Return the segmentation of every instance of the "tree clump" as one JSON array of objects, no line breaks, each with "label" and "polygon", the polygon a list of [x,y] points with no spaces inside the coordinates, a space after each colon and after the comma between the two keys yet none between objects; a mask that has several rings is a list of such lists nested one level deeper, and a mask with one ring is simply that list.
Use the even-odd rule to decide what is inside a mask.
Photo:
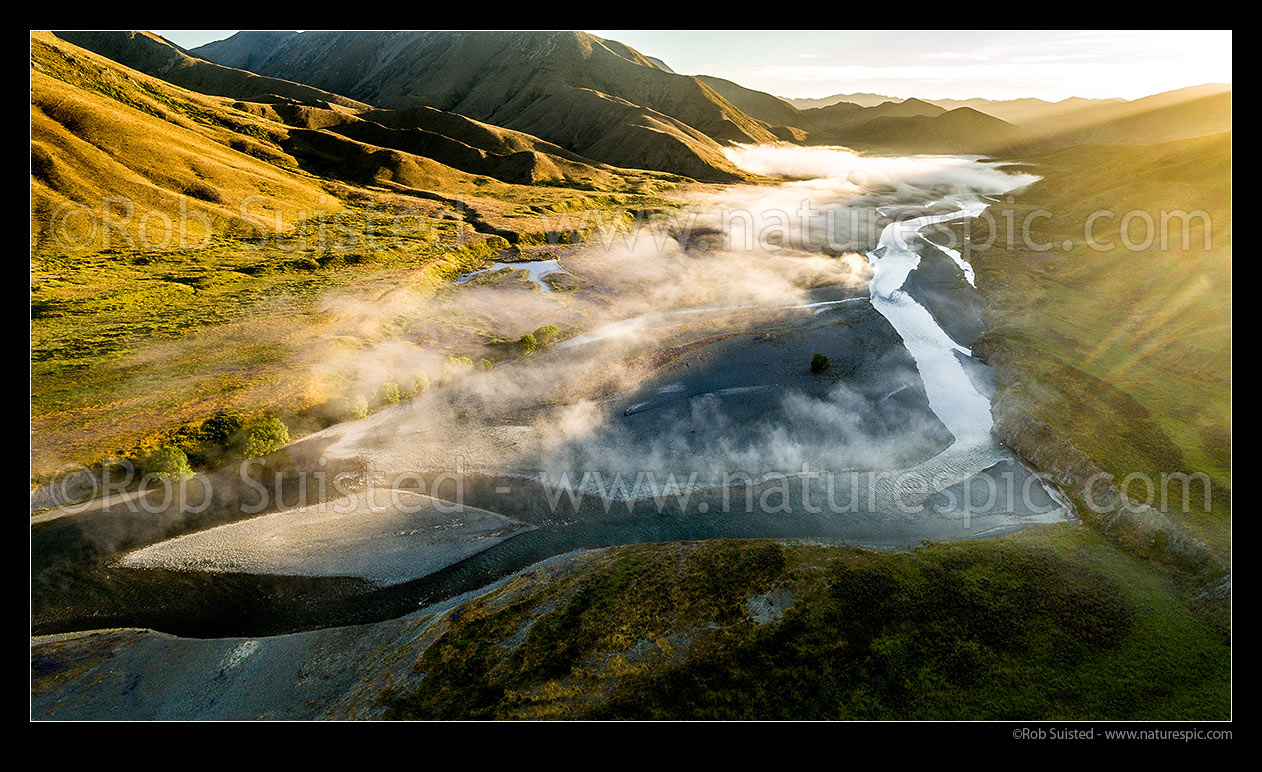
[{"label": "tree clump", "polygon": [[425,392],[430,386],[430,380],[427,374],[422,371],[417,371],[401,388],[401,395],[405,398],[413,397]]},{"label": "tree clump", "polygon": [[145,458],[143,466],[146,475],[172,480],[180,480],[190,478],[193,474],[186,453],[177,447],[168,445],[152,452]]},{"label": "tree clump", "polygon": [[830,369],[831,363],[829,359],[826,355],[817,352],[812,357],[809,370],[813,373],[822,373]]},{"label": "tree clump", "polygon": [[538,342],[535,336],[531,333],[527,333],[518,338],[517,345],[523,355],[527,355],[533,352],[538,347]]},{"label": "tree clump", "polygon": [[251,425],[247,434],[243,452],[246,458],[258,458],[269,454],[289,443],[290,437],[288,429],[284,422],[275,416],[267,415],[257,420]]},{"label": "tree clump", "polygon": [[559,329],[553,325],[544,325],[535,330],[533,334],[538,346],[546,346],[554,342],[559,334]]},{"label": "tree clump", "polygon": [[377,391],[377,401],[383,405],[398,404],[401,398],[400,388],[397,382],[388,382],[381,385]]}]

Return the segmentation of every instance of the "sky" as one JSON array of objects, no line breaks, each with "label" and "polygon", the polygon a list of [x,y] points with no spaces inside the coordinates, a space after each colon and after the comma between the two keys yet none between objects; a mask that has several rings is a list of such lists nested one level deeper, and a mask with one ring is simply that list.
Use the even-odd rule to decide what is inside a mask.
[{"label": "sky", "polygon": [[[821,97],[839,93],[871,92],[890,96],[934,99],[983,97],[993,99],[1029,97],[1057,100],[1071,96],[1132,99],[1191,85],[1231,81],[1232,36],[1230,31],[954,31],[946,30],[826,31],[716,31],[592,30],[598,37],[615,39],[664,62],[678,73],[713,75],[784,97]],[[156,31],[186,49],[229,36],[234,30]]]}]

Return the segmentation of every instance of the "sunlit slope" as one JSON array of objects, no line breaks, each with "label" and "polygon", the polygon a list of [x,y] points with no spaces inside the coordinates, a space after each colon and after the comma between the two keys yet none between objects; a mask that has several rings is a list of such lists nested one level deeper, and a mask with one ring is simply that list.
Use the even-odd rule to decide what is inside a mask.
[{"label": "sunlit slope", "polygon": [[1231,92],[1220,87],[1206,86],[1164,93],[1127,103],[1106,105],[1069,113],[1052,120],[1035,122],[1028,127],[1038,137],[1040,146],[1064,146],[1091,143],[1156,143],[1215,134],[1231,130]]},{"label": "sunlit slope", "polygon": [[892,554],[757,541],[641,545],[585,556],[579,568],[549,578],[526,577],[467,606],[431,631],[429,648],[411,655],[419,679],[382,691],[389,718],[790,719],[898,720],[1218,718],[1229,713],[1228,652],[1225,642],[1178,603],[1166,581],[1098,536],[1081,529],[1050,528],[1003,540],[984,540]]},{"label": "sunlit slope", "polygon": [[[435,188],[447,174],[428,160],[469,173],[524,184],[570,181],[594,188],[621,185],[623,181],[602,165],[529,135],[428,108],[401,111],[375,110],[367,105],[314,88],[218,65],[193,57],[158,36],[144,32],[60,32],[55,44],[70,49],[63,40],[77,41],[94,52],[169,83],[209,95],[224,95],[238,101],[214,104],[215,109],[229,113],[244,112],[256,118],[294,128],[333,132],[365,144],[401,152],[364,155],[354,143],[344,144],[350,162],[341,176],[323,164],[317,174],[361,182],[378,176],[415,187]],[[310,158],[318,159],[326,149],[339,143],[336,139],[272,126],[268,137],[301,165]]]},{"label": "sunlit slope", "polygon": [[[32,349],[33,462],[36,478],[66,461],[92,463],[111,453],[143,451],[220,409],[276,411],[287,418],[337,394],[317,384],[303,353],[359,344],[359,338],[323,329],[318,305],[327,291],[377,297],[401,285],[423,291],[496,257],[510,239],[536,245],[560,239],[557,211],[578,222],[592,209],[607,221],[639,207],[662,205],[654,195],[672,184],[663,173],[620,170],[588,162],[533,137],[436,110],[358,113],[323,102],[305,103],[278,97],[256,103],[202,95],[120,65],[45,32],[31,35]],[[420,153],[440,155],[471,170],[458,169]],[[400,149],[359,141],[357,137],[399,145]]]},{"label": "sunlit slope", "polygon": [[[227,108],[221,100],[196,94],[130,70],[43,33],[32,33],[31,170],[33,234],[38,248],[50,247],[50,228],[60,222],[63,240],[80,248],[104,245],[112,235],[116,247],[145,240],[158,247],[165,221],[189,242],[202,242],[209,224],[213,231],[259,232],[279,222],[285,228],[318,210],[339,208],[279,145],[280,134],[273,125]],[[94,216],[55,217],[59,207],[69,204]]]},{"label": "sunlit slope", "polygon": [[144,31],[55,31],[54,35],[77,46],[87,49],[134,69],[203,94],[243,99],[276,96],[308,102],[321,102],[354,109],[368,106],[352,99],[298,83],[263,76],[214,63],[193,56],[158,35]]},{"label": "sunlit slope", "polygon": [[[978,286],[987,299],[991,326],[980,348],[994,360],[1001,377],[997,413],[1010,407],[1051,428],[1054,437],[1066,439],[1119,482],[1134,471],[1159,482],[1161,474],[1203,472],[1213,480],[1213,514],[1183,513],[1177,495],[1163,511],[1207,542],[1223,558],[1230,544],[1231,268],[1230,133],[1152,146],[1101,145],[1076,147],[1035,157],[1033,169],[1045,178],[1016,196],[1016,204],[998,204],[989,211],[1000,227],[994,248],[973,251]],[[1163,211],[1167,213],[1168,243],[1145,243],[1144,217],[1151,217],[1158,234]],[[1022,244],[1020,229],[1028,216],[1041,210],[1051,215],[1031,218],[1031,242],[1051,247],[1043,251]],[[980,243],[992,238],[987,223],[973,225],[972,240]],[[1101,252],[1087,245],[1084,226],[1095,213],[1093,237]],[[1128,212],[1134,212],[1127,235],[1136,249],[1126,247],[1120,227]],[[1137,483],[1130,492],[1144,499],[1143,486]]]},{"label": "sunlit slope", "polygon": [[859,149],[907,153],[991,153],[1010,152],[1020,148],[1027,136],[1025,131],[1002,120],[967,107],[949,110],[918,99],[910,99],[899,102],[891,101],[868,107],[842,102],[823,107],[804,110],[802,114],[812,128],[806,141],[810,144],[840,144]]},{"label": "sunlit slope", "polygon": [[721,155],[719,141],[764,142],[777,139],[765,123],[750,117],[701,81],[662,70],[627,46],[576,32],[312,32],[280,38],[247,32],[193,51],[213,61],[223,51],[230,61],[251,60],[259,73],[323,87],[388,109],[427,105],[529,133],[588,157],[623,167],[661,169],[709,181],[732,181],[745,176]]}]

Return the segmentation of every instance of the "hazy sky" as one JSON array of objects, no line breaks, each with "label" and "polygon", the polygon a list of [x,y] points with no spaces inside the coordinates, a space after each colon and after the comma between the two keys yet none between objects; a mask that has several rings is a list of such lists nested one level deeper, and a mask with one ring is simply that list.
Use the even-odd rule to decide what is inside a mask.
[{"label": "hazy sky", "polygon": [[[1056,100],[1070,96],[1134,98],[1190,85],[1231,81],[1232,36],[1230,32],[1021,31],[703,31],[593,30],[593,35],[618,40],[662,60],[679,73],[716,75],[749,87],[787,97],[819,97],[837,93],[872,92],[903,97],[945,98],[1033,96]],[[229,36],[233,31],[156,31],[186,48]]]}]

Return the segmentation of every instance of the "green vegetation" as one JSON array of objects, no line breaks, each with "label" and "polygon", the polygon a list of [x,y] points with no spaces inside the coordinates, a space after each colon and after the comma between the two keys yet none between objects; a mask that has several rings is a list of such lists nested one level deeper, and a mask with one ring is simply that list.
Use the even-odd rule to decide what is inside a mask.
[{"label": "green vegetation", "polygon": [[277,417],[268,415],[256,420],[250,427],[246,436],[243,448],[243,453],[246,458],[258,458],[274,452],[290,442],[288,427]]},{"label": "green vegetation", "polygon": [[410,398],[423,393],[429,389],[430,385],[430,380],[428,376],[424,371],[415,373],[402,389],[401,395],[406,398]]},{"label": "green vegetation", "polygon": [[828,370],[831,366],[830,360],[826,355],[816,352],[812,357],[810,364],[810,371],[813,373],[822,373]]},{"label": "green vegetation", "polygon": [[537,340],[534,335],[530,333],[526,333],[517,340],[516,345],[523,355],[527,355],[533,352],[538,346]]},{"label": "green vegetation", "polygon": [[1090,530],[1056,525],[1005,539],[934,545],[905,553],[878,553],[848,548],[731,541],[623,546],[581,560],[573,570],[540,570],[463,607],[441,623],[443,632],[417,657],[413,673],[424,676],[413,691],[383,693],[390,718],[418,718],[1067,719],[1222,718],[1229,712],[1228,643],[1181,604],[1166,579]]},{"label": "green vegetation", "polygon": [[[1212,511],[1183,512],[1178,497],[1163,511],[1208,544],[1224,560],[1230,549],[1231,376],[1230,321],[1231,277],[1230,134],[1148,146],[1098,145],[1073,148],[1037,157],[1031,170],[1044,177],[1009,203],[991,206],[990,217],[973,222],[971,242],[995,246],[973,253],[978,287],[987,300],[990,327],[977,349],[994,363],[1000,381],[996,404],[1019,410],[1086,454],[1090,461],[1120,482],[1133,472],[1155,481],[1170,473],[1205,473],[1212,482]],[[1156,227],[1147,233],[1158,237],[1163,212],[1185,214],[1168,217],[1167,244],[1157,238],[1147,245],[1143,213],[1130,219],[1128,233],[1120,232],[1126,214],[1144,212]],[[1019,234],[1028,217],[1039,211],[1052,214],[1030,218],[1030,244],[1051,246],[1035,251]],[[1087,244],[1085,226],[1094,213],[1092,237],[1100,251]],[[1143,501],[1146,493],[1139,484],[1130,492]]]},{"label": "green vegetation", "polygon": [[377,398],[378,403],[384,405],[397,404],[401,398],[401,393],[398,383],[394,382],[388,382],[378,387]]},{"label": "green vegetation", "polygon": [[533,336],[539,346],[545,346],[549,345],[555,341],[559,334],[559,329],[553,325],[544,325],[534,331]]},{"label": "green vegetation", "polygon": [[[547,240],[557,211],[607,210],[615,220],[630,209],[668,206],[659,193],[674,184],[668,174],[600,171],[601,194],[576,197],[574,189],[508,183],[400,152],[374,152],[354,143],[327,148],[346,163],[320,166],[318,147],[295,147],[291,127],[269,106],[198,94],[131,70],[42,32],[32,34],[32,253],[31,258],[32,482],[38,482],[65,461],[94,464],[109,456],[141,457],[164,444],[179,443],[200,464],[189,429],[220,409],[250,416],[265,411],[282,416],[297,436],[354,414],[338,397],[371,387],[330,379],[292,363],[331,338],[318,309],[329,295],[369,300],[398,289],[429,294],[513,248],[505,234],[522,243]],[[64,222],[71,245],[53,238],[55,215],[67,205],[93,214]],[[368,335],[334,333],[339,347],[372,341]],[[105,195],[130,201],[99,212]],[[472,135],[484,130],[457,116],[450,116]],[[172,244],[161,241],[163,222],[172,224]],[[166,43],[145,39],[161,55],[171,54]],[[495,141],[516,142],[525,136],[506,132]],[[405,157],[396,169],[372,165]]]},{"label": "green vegetation", "polygon": [[149,454],[144,460],[143,471],[147,475],[175,480],[186,479],[193,475],[187,455],[179,448],[172,446],[164,446]]}]

